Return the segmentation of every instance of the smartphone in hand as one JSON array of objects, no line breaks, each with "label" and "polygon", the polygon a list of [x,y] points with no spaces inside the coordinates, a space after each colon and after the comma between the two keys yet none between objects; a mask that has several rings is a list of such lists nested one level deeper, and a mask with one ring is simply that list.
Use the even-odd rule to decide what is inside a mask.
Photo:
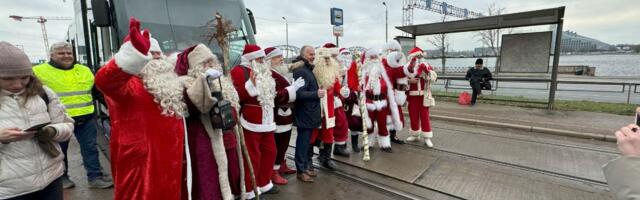
[{"label": "smartphone in hand", "polygon": [[51,123],[42,123],[44,124],[39,124],[31,127],[23,131],[23,132],[38,131],[44,127],[50,124]]}]

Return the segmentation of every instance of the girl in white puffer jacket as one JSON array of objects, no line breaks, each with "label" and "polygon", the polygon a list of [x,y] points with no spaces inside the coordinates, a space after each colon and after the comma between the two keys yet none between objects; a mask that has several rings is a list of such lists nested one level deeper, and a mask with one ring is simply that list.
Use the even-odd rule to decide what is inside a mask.
[{"label": "girl in white puffer jacket", "polygon": [[[0,199],[63,199],[62,186],[60,178],[64,170],[63,156],[60,152],[58,143],[69,139],[73,131],[73,120],[65,113],[64,108],[57,96],[51,89],[45,87],[32,75],[31,64],[26,55],[20,50],[6,42],[0,42]],[[35,131],[24,131],[30,127],[48,122],[48,125]]]}]

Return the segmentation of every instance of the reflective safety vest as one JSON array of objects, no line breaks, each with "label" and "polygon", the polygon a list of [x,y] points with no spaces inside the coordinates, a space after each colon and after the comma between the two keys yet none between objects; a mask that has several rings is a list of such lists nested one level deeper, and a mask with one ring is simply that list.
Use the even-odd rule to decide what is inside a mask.
[{"label": "reflective safety vest", "polygon": [[92,95],[92,90],[94,83],[94,76],[91,70],[86,66],[79,64],[74,64],[73,68],[66,70],[60,69],[52,66],[48,63],[44,63],[33,67],[33,70],[38,79],[45,85],[52,89],[59,97],[61,102],[65,107],[68,114],[72,117],[76,117],[91,114],[94,112],[94,107]]}]

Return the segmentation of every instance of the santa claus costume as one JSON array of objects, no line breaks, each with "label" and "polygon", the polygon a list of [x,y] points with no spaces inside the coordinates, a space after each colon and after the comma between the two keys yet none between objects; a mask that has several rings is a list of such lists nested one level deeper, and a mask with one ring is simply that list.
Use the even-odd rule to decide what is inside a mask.
[{"label": "santa claus costume", "polygon": [[183,162],[185,154],[185,134],[184,117],[186,113],[186,106],[183,101],[182,87],[173,69],[172,65],[162,60],[152,60],[148,53],[150,45],[149,32],[139,32],[140,23],[132,18],[130,22],[129,36],[111,60],[97,72],[95,79],[95,85],[104,94],[109,110],[111,121],[111,136],[110,141],[111,165],[115,186],[114,199],[146,199],[150,200],[161,199],[170,199],[175,200],[188,197],[188,189],[183,175],[185,168]]},{"label": "santa claus costume", "polygon": [[[406,62],[404,56],[401,52],[401,47],[399,43],[395,40],[390,40],[385,46],[383,50],[383,55],[382,62],[393,86],[394,91],[400,114],[400,119],[404,125],[404,115],[402,109],[403,105],[405,104],[407,99],[406,92],[408,88],[408,84],[406,75],[404,73],[402,66]],[[392,117],[390,114],[387,118],[388,124],[388,129],[390,133],[391,137],[391,141],[398,144],[404,144],[404,141],[398,139],[396,134],[403,129],[398,127],[397,127],[390,123],[392,121]],[[389,63],[392,62],[393,64]]]},{"label": "santa claus costume", "polygon": [[[365,54],[366,56],[364,73],[366,74],[366,82],[365,87],[366,102],[369,116],[372,122],[377,125],[377,134],[370,134],[370,141],[373,141],[374,136],[377,135],[379,145],[383,151],[391,153],[391,141],[387,127],[389,125],[401,130],[403,125],[396,100],[391,80],[378,56],[379,52],[374,49],[369,49]],[[392,118],[389,121],[388,115]]]},{"label": "santa claus costume", "polygon": [[[276,128],[274,133],[277,153],[271,178],[272,182],[279,185],[284,185],[288,183],[288,180],[282,177],[279,173],[292,174],[297,171],[288,168],[285,159],[285,155],[289,145],[292,130],[293,118],[293,110],[295,98],[295,95],[289,98],[289,102],[285,104],[276,104],[274,112],[275,112],[275,118]],[[282,51],[274,47],[265,48],[266,58],[271,67],[272,77],[275,81],[276,86],[275,86],[278,91],[284,90],[288,87],[292,87],[291,84],[293,83],[292,74],[288,71],[288,67],[284,64]]]},{"label": "santa claus costume", "polygon": [[344,77],[346,70],[342,63],[347,55],[343,53],[350,52],[343,48],[338,50],[337,46],[332,43],[326,43],[323,47],[328,49],[331,54],[331,59],[333,59],[337,65],[336,69],[338,71],[337,80],[334,86],[334,91],[339,88],[338,92],[334,92],[333,96],[334,100],[335,128],[334,126],[334,141],[335,145],[333,149],[333,154],[339,156],[348,157],[350,154],[347,149],[347,141],[349,136],[349,132],[348,121],[346,113],[344,109],[343,104],[344,99],[349,97],[350,92],[348,88],[344,82]]},{"label": "santa claus costume", "polygon": [[[239,98],[229,78],[222,77],[222,68],[217,58],[208,47],[202,44],[198,44],[185,50],[177,56],[177,60],[175,64],[175,71],[179,76],[184,85],[186,97],[185,101],[188,106],[190,115],[187,119],[188,140],[193,164],[192,170],[194,175],[192,199],[233,199],[234,195],[240,195],[240,167],[236,137],[235,133],[231,130],[213,129],[209,113],[218,100],[212,96],[212,91],[221,92],[224,99],[230,102],[234,112],[239,108]],[[215,79],[209,83],[206,78]],[[222,92],[219,88],[222,83]],[[220,81],[214,80],[220,78]]]},{"label": "santa claus costume", "polygon": [[[252,44],[246,44],[243,51],[242,63],[231,70],[231,77],[235,88],[239,96],[241,109],[239,121],[243,129],[244,136],[255,175],[259,193],[277,193],[278,190],[271,181],[272,172],[277,153],[274,137],[274,132],[276,129],[276,124],[274,120],[274,112],[276,104],[287,104],[290,98],[295,98],[296,93],[296,89],[292,87],[287,87],[287,89],[277,91],[275,81],[272,76],[272,72],[269,66],[262,63],[265,56],[264,52],[259,46]],[[245,161],[245,169],[246,197],[249,199],[255,198],[249,174],[249,169]],[[251,77],[255,77],[254,81]]]},{"label": "santa claus costume", "polygon": [[421,58],[424,57],[424,53],[420,48],[416,47],[409,52],[410,63],[403,68],[406,74],[411,80],[409,86],[408,106],[411,126],[410,131],[410,135],[406,140],[410,142],[417,140],[421,137],[424,138],[425,144],[429,147],[434,147],[431,139],[433,136],[430,120],[429,107],[424,104],[424,98],[428,98],[431,97],[431,92],[428,88],[429,85],[435,83],[435,79],[436,73],[430,65],[425,62],[421,62]]}]

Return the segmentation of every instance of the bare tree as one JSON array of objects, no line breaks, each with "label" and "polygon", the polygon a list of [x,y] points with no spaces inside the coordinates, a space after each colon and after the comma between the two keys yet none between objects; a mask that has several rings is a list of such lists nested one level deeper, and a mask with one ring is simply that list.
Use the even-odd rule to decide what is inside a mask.
[{"label": "bare tree", "polygon": [[[433,45],[438,49],[439,49],[441,53],[442,69],[442,74],[445,74],[446,68],[446,54],[448,51],[450,46],[450,42],[447,37],[446,34],[442,33],[443,34],[438,34],[431,37],[426,40]],[[441,21],[444,22],[446,21],[446,16],[448,15],[443,15]]]},{"label": "bare tree", "polygon": [[[484,47],[489,47],[492,52],[494,56],[499,56],[500,52],[500,40],[501,34],[506,30],[502,29],[493,29],[481,31],[476,34],[478,41],[482,42]],[[505,12],[505,8],[498,8],[495,3],[491,3],[487,9],[487,15],[490,16],[503,14]],[[499,67],[500,59],[496,59],[495,68]],[[508,29],[505,31],[509,34],[513,32],[513,29]]]}]

